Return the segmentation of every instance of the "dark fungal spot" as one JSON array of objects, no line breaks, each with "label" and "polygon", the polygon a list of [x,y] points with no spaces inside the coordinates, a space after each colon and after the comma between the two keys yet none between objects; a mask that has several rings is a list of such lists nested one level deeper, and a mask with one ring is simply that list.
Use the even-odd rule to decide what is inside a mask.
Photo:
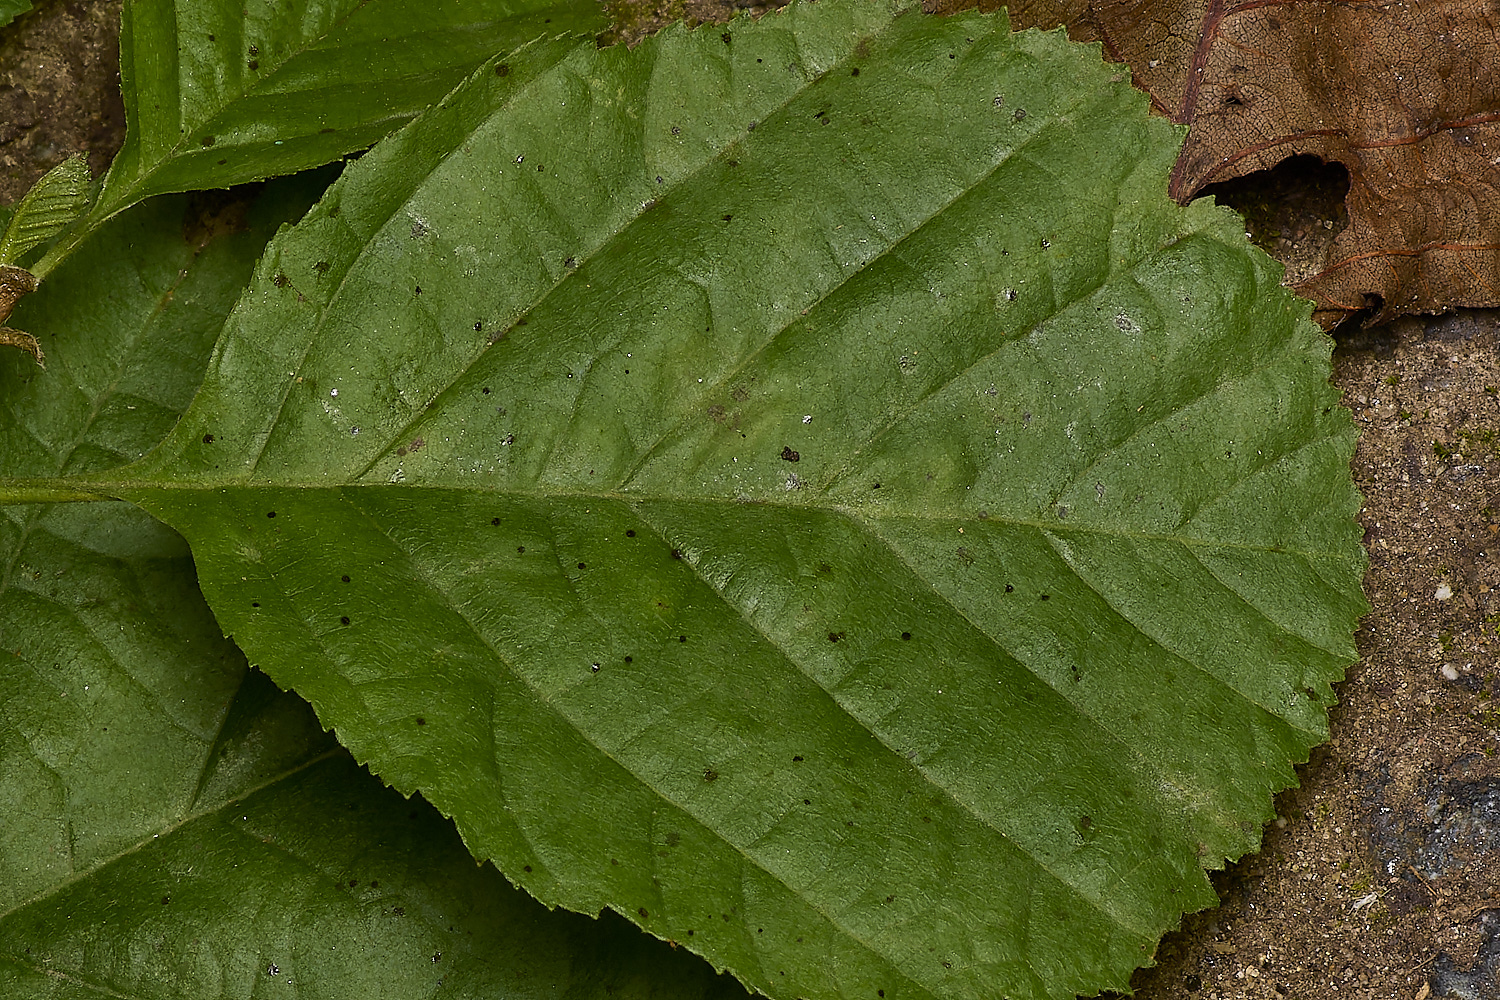
[{"label": "dark fungal spot", "polygon": [[328,261],[319,261],[313,264],[313,268],[319,275],[324,274],[329,270],[331,265]]},{"label": "dark fungal spot", "polygon": [[426,721],[424,717],[417,717],[415,720],[416,725],[421,726],[426,726]]},{"label": "dark fungal spot", "polygon": [[680,635],[678,639],[679,643],[685,643],[688,641],[688,637],[685,635]]},{"label": "dark fungal spot", "polygon": [[1006,584],[1004,589],[1006,593],[1013,593],[1014,589],[1013,585],[1009,584]]},{"label": "dark fungal spot", "polygon": [[531,873],[533,869],[530,865],[523,866],[523,871],[527,873]]},{"label": "dark fungal spot", "polygon": [[358,886],[358,880],[354,879],[350,879],[348,882],[348,887],[353,888]]},{"label": "dark fungal spot", "polygon": [[488,387],[483,387],[481,391],[482,393],[487,395],[491,393],[491,389]]},{"label": "dark fungal spot", "polygon": [[875,489],[880,489],[881,487],[881,483],[879,482],[875,482],[872,488]]},{"label": "dark fungal spot", "polygon": [[703,780],[710,783],[717,780],[719,776],[718,772],[712,768],[708,768],[703,773]]},{"label": "dark fungal spot", "polygon": [[251,606],[254,608],[258,608],[261,606],[259,602],[252,602]]},{"label": "dark fungal spot", "polygon": [[599,672],[601,668],[601,664],[597,663],[591,663],[591,672],[595,673]]},{"label": "dark fungal spot", "polygon": [[794,450],[789,446],[784,446],[780,454],[780,458],[785,461],[795,463],[800,461],[800,453]]},{"label": "dark fungal spot", "polygon": [[258,60],[253,59],[248,61],[247,65],[249,70],[254,71],[258,70],[259,67]]},{"label": "dark fungal spot", "polygon": [[201,440],[205,444],[212,444],[215,439],[214,435],[211,433],[206,433]]},{"label": "dark fungal spot", "polygon": [[629,663],[633,663],[633,657],[630,655],[626,655],[624,658],[624,662]]},{"label": "dark fungal spot", "polygon": [[845,632],[840,631],[838,632],[829,632],[828,637],[829,641],[835,643],[845,638]]},{"label": "dark fungal spot", "polygon": [[273,283],[276,287],[281,288],[285,287],[290,281],[284,273],[277,273],[273,279]]},{"label": "dark fungal spot", "polygon": [[483,321],[477,321],[473,324],[473,328],[475,332],[479,332],[483,330]]},{"label": "dark fungal spot", "polygon": [[269,518],[276,518],[276,511],[269,511],[266,516]]},{"label": "dark fungal spot", "polygon": [[732,214],[726,214],[722,216],[722,221],[727,222],[731,222],[733,217]]},{"label": "dark fungal spot", "polygon": [[851,70],[851,76],[856,77],[860,75],[860,68],[856,67]]},{"label": "dark fungal spot", "polygon": [[795,762],[803,762],[805,758],[801,755],[794,755],[792,759],[794,763]]},{"label": "dark fungal spot", "polygon": [[638,912],[639,916],[643,919],[648,919],[649,915],[648,911],[643,907],[638,908]]},{"label": "dark fungal spot", "polygon": [[248,54],[253,57],[254,56],[258,56],[259,50],[257,45],[252,44],[248,46]]},{"label": "dark fungal spot", "polygon": [[163,896],[161,899],[161,905],[168,905],[170,902],[170,896]]},{"label": "dark fungal spot", "polygon": [[516,550],[518,554],[524,554],[526,550],[523,545],[521,546],[517,546],[517,550]]},{"label": "dark fungal spot", "polygon": [[674,125],[670,129],[670,133],[674,136],[678,136],[682,133],[680,127]]},{"label": "dark fungal spot", "polygon": [[501,524],[501,519],[497,517],[491,519],[490,525],[497,526]]},{"label": "dark fungal spot", "polygon": [[908,641],[912,638],[912,634],[908,631],[903,631],[901,634],[901,639],[904,641]]},{"label": "dark fungal spot", "polygon": [[577,568],[581,570],[586,569],[586,563],[581,561],[577,564]]},{"label": "dark fungal spot", "polygon": [[210,135],[206,135],[200,139],[200,143],[204,148],[213,146],[216,140],[214,136]]},{"label": "dark fungal spot", "polygon": [[692,929],[688,929],[687,934],[687,936],[694,936],[694,930]]},{"label": "dark fungal spot", "polygon": [[627,529],[626,536],[631,538],[635,537],[636,533],[633,529]]},{"label": "dark fungal spot", "polygon": [[683,557],[681,550],[675,548],[671,550],[671,557],[675,560],[681,560]]},{"label": "dark fungal spot", "polygon": [[803,804],[806,805],[810,805],[810,799],[804,798],[803,800]]},{"label": "dark fungal spot", "polygon": [[370,888],[374,889],[378,889],[380,884],[378,880],[372,880],[370,884]]},{"label": "dark fungal spot", "polygon": [[1040,594],[1040,600],[1045,601],[1050,599],[1050,594]]},{"label": "dark fungal spot", "polygon": [[419,286],[415,286],[414,295],[422,295],[422,288]]},{"label": "dark fungal spot", "polygon": [[341,580],[344,583],[351,583],[351,578],[347,575],[342,575]]},{"label": "dark fungal spot", "polygon": [[721,34],[721,39],[723,43],[727,45],[732,42],[732,34],[729,32],[725,32]]},{"label": "dark fungal spot", "polygon": [[578,265],[575,257],[571,256],[565,259],[564,264],[565,268],[570,269],[575,269]]},{"label": "dark fungal spot", "polygon": [[881,998],[885,997],[885,991],[882,989],[877,989],[877,996]]},{"label": "dark fungal spot", "polygon": [[510,67],[505,63],[496,65],[495,72],[498,77],[505,77],[509,75],[510,71]]},{"label": "dark fungal spot", "polygon": [[351,619],[347,616],[341,616],[340,621],[342,625],[347,626],[351,623]]}]

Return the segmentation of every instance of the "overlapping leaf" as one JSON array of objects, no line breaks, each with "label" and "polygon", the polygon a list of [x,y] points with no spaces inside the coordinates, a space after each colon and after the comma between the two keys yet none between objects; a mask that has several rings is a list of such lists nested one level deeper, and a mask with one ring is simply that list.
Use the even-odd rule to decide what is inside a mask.
[{"label": "overlapping leaf", "polygon": [[139,0],[125,4],[121,29],[121,80],[126,103],[127,135],[85,225],[51,252],[35,270],[49,272],[89,230],[122,209],[152,195],[234,185],[318,166],[367,146],[436,101],[493,53],[521,44],[540,34],[597,30],[603,23],[593,0],[431,0],[417,5],[400,0],[313,0],[289,5],[193,0]]},{"label": "overlapping leaf", "polygon": [[1171,206],[1162,192],[1176,144],[1123,78],[1056,34],[1010,34],[1002,16],[932,20],[881,5],[824,1],[749,24],[669,33],[630,52],[545,41],[502,58],[352,167],[305,222],[275,239],[221,339],[202,392],[164,447],[134,469],[72,485],[133,499],[187,534],[215,615],[257,664],[307,697],[360,761],[454,817],[469,847],[545,902],[591,912],[609,906],[777,997],[1069,996],[1122,985],[1181,911],[1213,901],[1202,869],[1254,848],[1273,793],[1324,731],[1328,684],[1351,658],[1361,563],[1347,463],[1353,430],[1326,381],[1328,345],[1229,212]]},{"label": "overlapping leaf", "polygon": [[[247,997],[283,990],[301,996],[413,997],[418,996],[743,997],[735,983],[627,927],[545,910],[487,867],[478,870],[450,824],[420,800],[406,801],[355,765],[318,724],[305,702],[279,691],[224,639],[199,593],[187,549],[177,535],[126,504],[7,507],[0,522],[0,802],[0,993],[7,997]],[[0,457],[8,474],[30,475],[109,468],[156,442],[193,393],[218,326],[272,228],[303,210],[322,185],[297,179],[271,189],[254,203],[230,201],[211,214],[184,198],[157,200],[125,216],[96,237],[25,306],[27,322],[51,332],[52,368],[44,375],[12,360],[1,375]],[[239,220],[207,243],[199,220],[205,215]]]},{"label": "overlapping leaf", "polygon": [[1500,179],[1495,168],[1500,146],[1495,110],[1500,100],[1500,51],[1490,13],[1479,4],[1412,3],[1395,6],[1331,3],[1284,5],[1177,0],[1130,4],[1025,0],[1009,5],[1020,26],[1067,26],[1075,39],[1102,41],[1110,58],[1126,62],[1161,114],[1192,128],[1169,182],[1173,196],[1184,201],[1208,185],[1266,169],[1302,153],[1348,168],[1347,224],[1312,275],[1297,280],[1296,291],[1318,301],[1318,319],[1326,325],[1375,306],[1373,319],[1500,303]]}]

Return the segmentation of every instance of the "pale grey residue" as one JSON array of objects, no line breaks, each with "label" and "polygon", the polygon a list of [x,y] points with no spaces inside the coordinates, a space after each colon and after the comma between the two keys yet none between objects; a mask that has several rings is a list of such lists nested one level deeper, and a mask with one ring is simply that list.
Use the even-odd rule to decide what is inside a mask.
[{"label": "pale grey residue", "polygon": [[1141,327],[1125,312],[1121,311],[1113,318],[1116,325],[1120,330],[1128,335],[1133,336],[1141,334]]}]

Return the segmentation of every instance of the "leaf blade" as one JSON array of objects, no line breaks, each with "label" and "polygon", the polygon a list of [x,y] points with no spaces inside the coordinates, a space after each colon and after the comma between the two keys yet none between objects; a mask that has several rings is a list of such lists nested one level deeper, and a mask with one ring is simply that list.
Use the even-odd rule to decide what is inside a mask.
[{"label": "leaf blade", "polygon": [[[1169,212],[1158,188],[1174,150],[1121,81],[1055,36],[1007,33],[1001,20],[933,21],[826,2],[724,32],[673,33],[630,54],[539,45],[471,84],[359,163],[300,228],[278,240],[222,340],[206,388],[169,443],[115,487],[189,536],[220,621],[279,681],[296,686],[384,778],[455,816],[468,844],[545,901],[588,911],[612,906],[772,995],[1069,995],[1121,987],[1180,908],[1212,901],[1202,869],[1252,848],[1273,792],[1315,741],[1360,608],[1347,423],[1325,381],[1328,348],[1229,215],[1204,206]],[[618,144],[572,178],[540,171],[581,137]],[[1225,611],[1236,646],[1174,622],[1199,601]],[[667,82],[681,69],[743,84],[695,102]],[[1289,616],[1281,579],[1316,597],[1323,614]],[[206,432],[230,447],[210,454],[195,443]]]}]

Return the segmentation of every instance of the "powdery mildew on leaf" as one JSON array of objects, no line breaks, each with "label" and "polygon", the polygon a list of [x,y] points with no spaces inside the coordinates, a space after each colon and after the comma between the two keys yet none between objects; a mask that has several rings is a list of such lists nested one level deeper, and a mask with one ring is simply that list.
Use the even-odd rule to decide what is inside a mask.
[{"label": "powdery mildew on leaf", "polygon": [[1058,34],[1011,34],[1003,17],[924,18],[917,12],[827,0],[750,23],[668,32],[630,52],[547,41],[501,58],[352,167],[301,225],[278,236],[223,334],[201,394],[156,455],[98,487],[137,501],[188,536],[214,613],[257,664],[308,698],[360,761],[454,817],[470,848],[545,902],[590,912],[609,906],[776,997],[1065,997],[1123,985],[1181,911],[1214,901],[1202,869],[1254,848],[1272,796],[1324,733],[1330,683],[1352,658],[1361,561],[1347,463],[1353,432],[1326,379],[1329,346],[1226,210],[1173,207],[1162,192],[1176,143],[1124,79]]}]

